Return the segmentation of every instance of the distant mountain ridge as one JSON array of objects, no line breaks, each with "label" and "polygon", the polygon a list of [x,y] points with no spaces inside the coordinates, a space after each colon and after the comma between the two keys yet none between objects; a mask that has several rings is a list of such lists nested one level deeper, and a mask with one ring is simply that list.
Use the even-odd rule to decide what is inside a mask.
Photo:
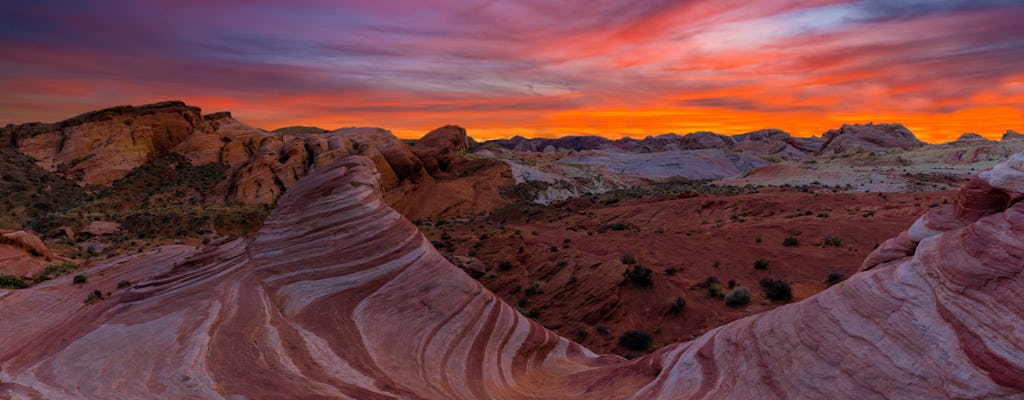
[{"label": "distant mountain ridge", "polygon": [[[840,128],[827,131],[821,136],[797,137],[778,129],[764,129],[730,136],[706,131],[701,131],[684,134],[668,133],[639,139],[628,137],[612,139],[594,135],[571,135],[558,138],[529,138],[517,136],[507,139],[488,140],[481,143],[483,147],[497,147],[512,150],[529,152],[607,150],[642,153],[666,151],[711,149],[734,150],[756,156],[773,156],[788,160],[800,160],[822,155],[853,153],[880,153],[895,149],[907,150],[930,145],[918,139],[905,125],[897,123],[844,124]],[[1012,130],[1008,130],[1001,140],[1019,140],[1024,136]],[[959,140],[985,138],[973,133],[965,133]]]}]

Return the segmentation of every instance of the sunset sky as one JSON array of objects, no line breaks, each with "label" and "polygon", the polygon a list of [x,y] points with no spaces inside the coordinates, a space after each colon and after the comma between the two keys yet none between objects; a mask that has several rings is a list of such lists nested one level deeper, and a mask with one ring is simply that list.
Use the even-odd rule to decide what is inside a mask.
[{"label": "sunset sky", "polygon": [[180,99],[210,112],[228,110],[248,125],[271,129],[289,125],[385,127],[402,137],[418,137],[437,125],[462,124],[474,138],[592,134],[616,137],[705,130],[733,134],[764,128],[779,128],[800,136],[816,135],[847,122],[903,122],[924,141],[948,141],[969,130],[996,139],[1007,129],[1024,130],[1024,1],[832,1],[828,0],[730,1],[581,1],[296,0],[198,1],[33,0],[0,2],[0,124],[57,120],[102,107]]}]

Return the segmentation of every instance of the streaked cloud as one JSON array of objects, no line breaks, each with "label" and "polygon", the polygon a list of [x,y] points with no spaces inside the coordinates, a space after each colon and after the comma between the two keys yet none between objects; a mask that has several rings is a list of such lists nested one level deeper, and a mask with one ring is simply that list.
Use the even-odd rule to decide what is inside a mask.
[{"label": "streaked cloud", "polygon": [[463,124],[477,137],[582,133],[641,135],[702,130],[734,133],[775,126],[800,135],[818,134],[843,122],[902,121],[926,140],[945,141],[968,129],[993,138],[1006,129],[1024,130],[1024,73],[1018,66],[1024,55],[1024,5],[1017,1],[723,1],[400,1],[205,1],[43,0],[0,4],[0,123],[55,120],[109,105],[182,99],[211,111],[228,109],[245,122],[268,129],[297,123],[326,126],[377,125],[411,138],[445,123]]}]

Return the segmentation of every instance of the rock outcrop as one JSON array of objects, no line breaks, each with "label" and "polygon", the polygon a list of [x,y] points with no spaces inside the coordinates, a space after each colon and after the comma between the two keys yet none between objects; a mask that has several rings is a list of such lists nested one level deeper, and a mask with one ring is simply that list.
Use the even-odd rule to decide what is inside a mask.
[{"label": "rock outcrop", "polygon": [[248,126],[233,118],[229,111],[202,115],[200,110],[177,100],[141,106],[121,106],[85,114],[54,124],[34,123],[0,128],[0,144],[12,147],[36,160],[39,166],[68,177],[83,185],[110,185],[157,155],[168,152],[181,154],[195,165],[218,163],[230,166],[228,176],[210,196],[220,201],[256,204],[271,204],[300,178],[314,169],[353,154],[364,155],[374,160],[386,186],[393,186],[405,179],[417,179],[425,175],[421,162],[404,143],[393,136],[390,131],[378,128],[347,128],[332,132],[314,134],[308,129],[288,129],[272,133]]},{"label": "rock outcrop", "polygon": [[18,276],[31,276],[41,271],[52,258],[49,250],[39,237],[25,231],[0,230],[0,274]]},{"label": "rock outcrop", "polygon": [[979,134],[972,132],[965,132],[958,137],[954,142],[978,142],[987,141],[989,140]]},{"label": "rock outcrop", "polygon": [[458,126],[449,125],[434,130],[430,132],[416,142],[412,150],[421,161],[429,174],[436,175],[448,170],[460,158],[459,154],[468,151],[469,147],[468,137],[465,129]]},{"label": "rock outcrop", "polygon": [[901,124],[874,124],[870,123],[865,125],[855,124],[845,124],[839,129],[835,129],[825,132],[823,136],[825,142],[817,154],[841,154],[853,152],[882,153],[895,148],[906,150],[924,146],[926,143],[919,141],[912,132]]},{"label": "rock outcrop", "polygon": [[135,107],[131,106],[115,107],[85,114],[55,124],[29,124],[10,128],[15,147],[21,152],[35,158],[42,167],[51,171],[59,171],[86,184],[108,185],[144,163],[152,154],[170,150],[190,135],[202,121],[199,109],[177,101]]},{"label": "rock outcrop", "polygon": [[822,143],[813,141],[816,138],[804,138],[800,139],[794,138],[787,132],[776,129],[766,129],[733,136],[733,138],[737,143],[736,148],[747,154],[759,156],[772,156],[788,160],[803,160],[811,157],[819,148]]},{"label": "rock outcrop", "polygon": [[1008,140],[1020,140],[1024,139],[1024,134],[1022,134],[1013,130],[1007,130],[1001,138],[1001,140],[1005,141]]},{"label": "rock outcrop", "polygon": [[[382,202],[375,164],[365,157],[347,157],[304,177],[281,198],[276,209],[254,240],[221,240],[198,252],[187,246],[168,246],[112,260],[86,270],[90,281],[79,288],[65,276],[30,289],[0,292],[0,394],[12,398],[281,397],[480,399],[509,398],[555,399],[726,398],[1014,398],[1024,396],[1024,307],[1016,299],[1024,286],[1024,207],[1017,201],[1024,192],[1024,155],[982,174],[965,189],[955,205],[926,214],[906,235],[918,245],[879,260],[872,268],[806,300],[727,324],[700,337],[633,360],[599,355],[550,332],[501,301],[438,254],[415,227]],[[94,290],[111,293],[82,302]],[[131,288],[116,288],[121,280],[133,283]]]}]

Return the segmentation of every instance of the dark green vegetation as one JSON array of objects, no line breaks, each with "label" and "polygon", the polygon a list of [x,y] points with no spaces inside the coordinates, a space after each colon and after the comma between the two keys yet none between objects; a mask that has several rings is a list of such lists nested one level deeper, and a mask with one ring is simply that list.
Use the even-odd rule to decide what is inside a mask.
[{"label": "dark green vegetation", "polygon": [[[272,208],[266,205],[228,204],[215,195],[217,185],[226,179],[228,165],[213,163],[194,167],[183,155],[167,153],[157,156],[107,187],[81,187],[69,179],[36,166],[32,159],[9,148],[2,148],[0,154],[0,227],[29,229],[44,234],[57,227],[67,226],[78,232],[91,221],[99,220],[116,222],[122,224],[122,235],[110,238],[114,249],[133,250],[149,241],[211,235],[247,235],[257,230]],[[45,273],[39,278],[45,278],[54,273]]]},{"label": "dark green vegetation", "polygon": [[767,298],[774,301],[787,301],[792,300],[793,297],[791,288],[788,282],[783,280],[767,279],[761,279],[760,285],[764,291]]},{"label": "dark green vegetation", "polygon": [[637,287],[649,287],[653,286],[652,276],[653,272],[651,269],[638,265],[634,265],[632,268],[628,269],[624,272],[624,276],[629,283]]},{"label": "dark green vegetation", "polygon": [[644,332],[638,331],[626,331],[619,339],[618,344],[627,349],[635,351],[645,351],[651,347],[653,340],[652,336]]},{"label": "dark green vegetation", "polygon": [[85,190],[72,181],[57,174],[51,173],[36,165],[33,159],[10,148],[0,148],[0,227],[21,227],[27,219],[41,218],[84,201],[88,198]]},{"label": "dark green vegetation", "polygon": [[830,271],[827,275],[825,282],[831,286],[839,283],[846,279],[845,274],[837,271]]},{"label": "dark green vegetation", "polygon": [[28,287],[28,285],[25,281],[18,277],[10,275],[0,275],[0,288],[5,289],[20,289]]},{"label": "dark green vegetation", "polygon": [[47,265],[44,270],[33,277],[33,281],[36,283],[48,280],[67,274],[76,270],[77,266],[73,263],[67,261],[60,263]]},{"label": "dark green vegetation", "polygon": [[725,301],[728,306],[732,307],[736,307],[744,305],[749,304],[751,299],[751,295],[749,289],[742,287],[737,287],[730,291],[725,297]]}]

